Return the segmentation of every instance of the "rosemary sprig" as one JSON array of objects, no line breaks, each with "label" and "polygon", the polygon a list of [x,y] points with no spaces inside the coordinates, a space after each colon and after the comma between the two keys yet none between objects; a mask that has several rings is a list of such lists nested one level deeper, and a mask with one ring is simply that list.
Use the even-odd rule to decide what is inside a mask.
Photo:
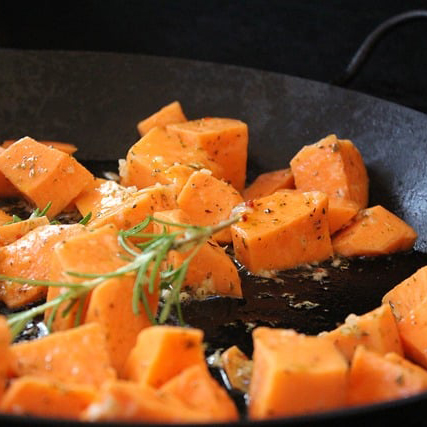
[{"label": "rosemary sprig", "polygon": [[[111,278],[125,276],[131,274],[135,275],[133,291],[133,296],[130,307],[136,315],[140,314],[140,302],[144,308],[148,317],[152,323],[164,323],[169,317],[173,306],[175,306],[179,320],[184,323],[179,301],[179,295],[190,263],[199,249],[209,238],[213,234],[225,228],[238,221],[239,217],[235,216],[214,226],[203,227],[164,221],[149,216],[135,227],[118,233],[118,242],[128,255],[129,259],[126,264],[108,273],[96,274],[68,271],[66,275],[82,280],[75,282],[57,282],[11,277],[0,275],[0,280],[6,284],[15,282],[31,285],[64,287],[68,290],[49,301],[24,311],[12,314],[8,318],[8,323],[14,337],[20,333],[28,322],[48,310],[52,310],[46,324],[50,328],[61,304],[67,304],[61,315],[66,316],[74,306],[78,305],[76,320],[76,326],[80,323],[85,299],[91,290],[100,284]],[[170,291],[157,318],[150,310],[146,292],[153,294],[157,289],[156,284],[160,277],[161,287]],[[168,254],[171,250],[190,252],[187,258],[179,267],[162,270]],[[164,225],[162,233],[144,233],[146,228],[152,221]],[[144,237],[147,241],[134,245],[128,239]],[[174,227],[177,231],[168,231],[167,226]]]}]

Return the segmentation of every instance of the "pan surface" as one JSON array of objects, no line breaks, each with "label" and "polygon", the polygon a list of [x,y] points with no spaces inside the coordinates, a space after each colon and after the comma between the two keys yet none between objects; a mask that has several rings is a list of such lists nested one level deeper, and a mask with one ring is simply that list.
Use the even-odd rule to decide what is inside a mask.
[{"label": "pan surface", "polygon": [[[28,135],[38,139],[72,142],[79,147],[77,157],[94,169],[115,166],[118,158],[124,157],[128,149],[138,138],[135,126],[138,121],[175,99],[180,101],[188,117],[218,116],[238,118],[248,123],[250,132],[249,157],[249,181],[259,172],[286,167],[292,157],[303,145],[312,143],[331,133],[353,140],[363,155],[370,178],[370,205],[381,204],[394,212],[414,227],[419,235],[415,252],[371,261],[355,259],[344,272],[325,265],[328,277],[320,282],[313,281],[308,274],[291,272],[281,275],[282,282],[255,283],[242,272],[245,279],[245,302],[215,297],[202,303],[190,303],[185,309],[186,319],[191,325],[205,328],[207,341],[215,347],[225,346],[230,342],[235,342],[250,352],[247,338],[250,334],[249,324],[254,323],[290,327],[309,333],[331,328],[351,312],[361,314],[378,306],[382,296],[387,290],[421,266],[427,264],[427,181],[425,162],[427,155],[427,116],[400,106],[354,92],[315,82],[278,74],[230,66],[167,58],[99,53],[0,50],[0,138],[11,139]],[[427,412],[427,393],[403,401],[260,424],[277,425],[359,425],[363,422],[411,422],[419,426]],[[55,425],[55,421],[0,416],[0,422],[5,425]],[[63,426],[83,425],[64,421]]]}]

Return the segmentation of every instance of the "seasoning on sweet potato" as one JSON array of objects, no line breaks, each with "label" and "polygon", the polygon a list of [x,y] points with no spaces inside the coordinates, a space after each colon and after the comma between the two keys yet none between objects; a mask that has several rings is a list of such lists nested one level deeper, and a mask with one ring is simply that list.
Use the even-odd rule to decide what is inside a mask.
[{"label": "seasoning on sweet potato", "polygon": [[228,182],[239,191],[243,191],[246,178],[247,149],[248,143],[248,128],[246,124],[239,120],[228,118],[215,118],[207,117],[198,120],[194,120],[181,123],[168,125],[167,130],[179,136],[184,143],[191,144],[206,150],[210,158],[223,167],[223,179]]},{"label": "seasoning on sweet potato", "polygon": [[[184,211],[189,216],[191,223],[195,225],[208,226],[215,225],[224,220],[229,218],[234,207],[243,202],[243,199],[236,189],[229,184],[203,171],[198,171],[191,175],[179,194],[177,201],[178,207]],[[221,243],[230,243],[231,239],[230,227],[214,234],[213,238]]]},{"label": "seasoning on sweet potato", "polygon": [[[47,141],[45,140],[41,141],[39,140],[38,142],[49,147],[52,147],[67,154],[71,155],[75,153],[77,151],[77,147],[73,144],[55,141]],[[2,145],[3,148],[7,148],[11,145],[17,141],[18,140],[5,140]]]},{"label": "seasoning on sweet potato", "polygon": [[256,200],[249,208],[240,221],[231,226],[234,249],[237,260],[243,264],[253,273],[258,273],[263,270],[291,268],[303,263],[324,260],[332,255],[332,249],[328,227],[328,199],[325,193],[317,192],[308,192],[304,193],[290,190],[280,190],[272,195]]},{"label": "seasoning on sweet potato", "polygon": [[111,365],[106,342],[106,338],[101,325],[94,322],[65,331],[56,332],[36,340],[16,343],[11,346],[12,355],[16,358],[16,368],[18,376],[30,375],[70,384],[83,384],[98,387],[107,380],[115,379],[116,374]]},{"label": "seasoning on sweet potato", "polygon": [[163,326],[153,326],[144,329],[139,333],[136,345],[132,350],[126,363],[125,370],[125,378],[147,385],[158,388],[173,377],[181,372],[187,367],[198,364],[205,365],[205,360],[202,342],[203,336],[203,332],[198,329],[161,325]]},{"label": "seasoning on sweet potato", "polygon": [[24,236],[29,232],[40,226],[48,225],[50,220],[45,216],[40,217],[30,218],[26,220],[0,225],[0,246],[5,246],[10,244],[14,242]]},{"label": "seasoning on sweet potato", "polygon": [[10,351],[11,335],[7,323],[6,318],[0,315],[0,401],[1,401],[5,388],[7,380],[9,376],[10,371],[12,368],[12,356]]},{"label": "seasoning on sweet potato", "polygon": [[[241,283],[236,266],[234,264],[223,248],[218,245],[215,241],[209,239],[198,251],[190,263],[184,281],[184,287],[188,287],[194,290],[198,296],[202,297],[212,294],[216,294],[240,297],[242,296]],[[189,217],[184,211],[178,209],[165,211],[155,213],[153,217],[165,221],[186,224],[192,223]],[[190,252],[170,251],[168,255],[167,262],[175,268],[179,268],[188,256]],[[162,232],[164,225],[154,223],[154,232]],[[174,227],[167,226],[169,232],[176,231]]]},{"label": "seasoning on sweet potato", "polygon": [[389,353],[384,356],[369,350],[360,345],[356,350],[352,362],[349,377],[348,400],[348,405],[355,405],[370,404],[394,399],[407,397],[421,392],[427,389],[427,371],[418,366],[413,364],[402,357],[394,353]]},{"label": "seasoning on sweet potato", "polygon": [[81,418],[87,421],[142,421],[156,423],[200,423],[209,421],[209,415],[205,414],[201,411],[196,411],[190,408],[174,396],[153,388],[139,384],[127,381],[113,381],[104,385],[100,391],[100,396],[93,404],[89,406]]},{"label": "seasoning on sweet potato", "polygon": [[295,188],[293,175],[291,169],[288,168],[260,174],[243,192],[244,200],[252,200],[271,195],[278,190],[283,189],[293,189]]},{"label": "seasoning on sweet potato", "polygon": [[28,376],[24,376],[13,381],[4,396],[0,403],[0,412],[18,415],[47,417],[51,417],[63,419],[79,419],[84,410],[94,401],[97,395],[96,390],[92,387],[84,385],[55,382],[49,379]]},{"label": "seasoning on sweet potato", "polygon": [[357,213],[359,212],[359,208],[356,202],[346,199],[333,197],[329,197],[328,211],[328,215],[329,229],[331,235],[344,227],[349,224],[352,219],[356,217]]},{"label": "seasoning on sweet potato", "polygon": [[[13,219],[11,215],[7,214],[6,212],[1,209],[0,210],[0,226],[5,224],[6,223],[10,222]],[[3,229],[0,229],[0,239],[2,234],[1,231]]]},{"label": "seasoning on sweet potato", "polygon": [[65,208],[93,179],[93,175],[71,156],[54,148],[48,147],[28,137],[24,137],[12,145],[0,154],[0,170],[20,192],[40,209],[44,209],[47,204],[51,201],[51,206],[47,214],[49,218],[53,218]]},{"label": "seasoning on sweet potato", "polygon": [[180,123],[187,121],[182,109],[181,104],[177,101],[175,101],[165,106],[158,111],[147,118],[141,121],[137,124],[137,128],[140,135],[143,136],[150,130],[155,127],[164,127],[170,124]]},{"label": "seasoning on sweet potato", "polygon": [[233,401],[222,387],[213,379],[208,370],[207,366],[197,364],[187,368],[177,375],[172,378],[161,387],[161,391],[174,396],[190,408],[196,411],[202,412],[208,416],[210,422],[217,422],[236,421],[238,418],[238,411]]},{"label": "seasoning on sweet potato", "polygon": [[169,168],[174,165],[183,165],[191,167],[195,170],[208,169],[212,171],[213,175],[219,178],[224,174],[221,166],[214,162],[204,150],[182,141],[179,136],[170,133],[162,128],[157,127],[152,129],[136,143],[131,147],[127,154],[126,161],[120,168],[121,184],[125,186],[135,186],[138,188],[144,188],[159,183],[166,184],[170,183],[169,178],[163,173]]},{"label": "seasoning on sweet potato", "polygon": [[253,371],[249,394],[250,399],[249,408],[250,419],[265,419],[324,411],[344,406],[347,386],[347,379],[348,365],[344,357],[331,342],[315,337],[298,334],[292,330],[273,329],[261,327],[254,330],[253,336],[254,342]]},{"label": "seasoning on sweet potato", "polygon": [[249,392],[249,387],[252,374],[253,363],[235,344],[221,354],[221,360],[222,366],[226,373],[231,386],[245,393]]},{"label": "seasoning on sweet potato", "polygon": [[336,135],[330,135],[314,144],[303,147],[294,157],[290,163],[294,176],[296,188],[306,191],[313,191],[315,190],[325,192],[328,196],[352,200],[357,203],[359,209],[365,208],[368,204],[368,175],[361,154],[351,141],[337,139]]},{"label": "seasoning on sweet potato", "polygon": [[[70,225],[48,225],[40,226],[29,232],[21,238],[6,246],[0,247],[0,271],[5,275],[11,277],[20,277],[29,279],[46,280],[50,280],[51,269],[52,251],[55,244],[72,236],[81,233],[85,231],[85,227],[80,224],[74,224]],[[48,288],[44,286],[40,286],[7,282],[0,282],[0,298],[9,308],[16,308],[38,300],[46,296]]]},{"label": "seasoning on sweet potato", "polygon": [[334,330],[321,335],[335,344],[338,349],[343,353],[347,360],[351,360],[358,345],[363,345],[369,350],[373,350],[380,354],[385,354],[391,352],[403,355],[402,346],[394,316],[388,303],[383,305],[374,310],[359,316],[351,314],[347,317],[345,323]]},{"label": "seasoning on sweet potato", "polygon": [[347,227],[334,236],[332,240],[333,249],[335,253],[345,256],[370,256],[390,254],[395,252],[408,250],[412,248],[417,237],[415,230],[399,218],[381,206],[379,205],[360,211],[354,221]]}]

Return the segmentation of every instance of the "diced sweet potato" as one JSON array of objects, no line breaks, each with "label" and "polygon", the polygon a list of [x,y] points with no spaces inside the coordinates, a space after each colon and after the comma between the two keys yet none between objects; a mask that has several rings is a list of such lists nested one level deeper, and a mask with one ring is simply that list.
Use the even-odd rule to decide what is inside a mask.
[{"label": "diced sweet potato", "polygon": [[384,356],[372,351],[367,350],[363,346],[359,346],[354,355],[351,366],[349,377],[348,402],[349,405],[355,405],[370,404],[394,399],[407,397],[421,392],[427,389],[427,371],[411,363],[395,353],[390,353]]},{"label": "diced sweet potato", "polygon": [[11,244],[25,235],[30,231],[40,226],[47,225],[49,224],[49,219],[45,216],[41,216],[43,217],[30,218],[26,220],[16,222],[2,225],[0,227],[0,246],[5,246]]},{"label": "diced sweet potato", "polygon": [[6,318],[0,315],[0,402],[4,392],[7,379],[8,379],[9,373],[12,367],[12,356],[10,351],[11,335],[7,323]]},{"label": "diced sweet potato", "polygon": [[[26,234],[21,238],[10,244],[0,248],[0,271],[5,275],[11,277],[20,277],[29,279],[46,280],[50,280],[51,269],[52,251],[55,244],[72,236],[76,235],[85,231],[85,226],[78,224],[70,225],[47,225],[38,227]],[[8,307],[13,308],[19,307],[38,300],[46,296],[48,288],[44,286],[39,286],[9,282],[0,282],[0,298]]]},{"label": "diced sweet potato", "polygon": [[317,192],[309,192],[305,193],[289,190],[281,190],[272,195],[256,200],[251,208],[245,213],[240,221],[232,226],[232,237],[236,258],[248,268],[252,273],[258,273],[263,270],[291,268],[303,263],[324,260],[332,255],[332,248],[329,235],[327,215],[328,211],[328,199],[325,193]]},{"label": "diced sweet potato", "polygon": [[231,183],[231,185],[239,191],[243,191],[246,178],[247,149],[248,143],[248,127],[243,121],[227,118],[213,118],[207,117],[202,119],[189,121],[182,123],[167,126],[167,130],[179,136],[184,143],[190,144],[200,147],[206,151],[211,158],[223,168],[223,179]]},{"label": "diced sweet potato", "polygon": [[295,188],[293,175],[291,169],[288,168],[275,171],[264,173],[258,176],[253,183],[246,188],[243,192],[244,200],[254,200],[263,197],[268,196],[281,189],[293,189]]},{"label": "diced sweet potato", "polygon": [[[74,154],[77,150],[77,147],[73,144],[61,142],[53,141],[38,141],[39,143],[56,149],[70,155]],[[6,149],[7,148],[11,145],[17,141],[18,140],[5,140],[2,145],[2,147]]]},{"label": "diced sweet potato", "polygon": [[333,342],[336,346],[345,356],[350,361],[358,345],[363,345],[369,350],[373,350],[380,354],[385,354],[390,352],[394,352],[403,355],[402,345],[394,316],[388,303],[383,305],[372,311],[360,316],[352,314],[347,317],[345,323],[334,330],[322,335],[325,338]]},{"label": "diced sweet potato", "polygon": [[155,127],[165,127],[166,125],[184,122],[187,121],[180,104],[178,101],[175,101],[165,106],[155,113],[147,118],[141,121],[137,124],[137,128],[140,135],[143,136],[150,130]]},{"label": "diced sweet potato", "polygon": [[0,170],[20,192],[40,209],[44,209],[47,204],[51,201],[51,206],[47,214],[51,219],[64,209],[93,179],[93,175],[71,156],[58,150],[39,143],[29,137],[25,137],[13,144],[2,153],[0,153]]},{"label": "diced sweet potato", "polygon": [[[198,251],[190,263],[187,272],[184,282],[184,287],[189,287],[194,290],[201,297],[211,294],[217,294],[240,297],[242,296],[241,283],[236,266],[234,264],[223,248],[218,245],[215,241],[209,239]],[[154,213],[155,218],[165,221],[186,224],[191,224],[189,216],[183,211],[178,209]],[[175,251],[170,251],[168,255],[168,263],[175,268],[179,268],[192,251],[187,252]],[[154,232],[161,232],[164,225],[154,223]],[[167,226],[168,231],[176,231],[178,228]]]},{"label": "diced sweet potato", "polygon": [[329,230],[331,235],[341,229],[345,226],[349,224],[352,219],[355,218],[359,210],[357,203],[351,200],[340,198],[333,197],[329,197],[328,214]]},{"label": "diced sweet potato", "polygon": [[[178,207],[184,211],[189,216],[191,224],[205,226],[215,225],[220,222],[229,218],[234,207],[243,202],[243,198],[235,188],[223,181],[218,179],[207,173],[200,171],[192,174],[182,189],[177,200]],[[230,228],[219,231],[212,237],[220,243],[231,243],[231,235]]]},{"label": "diced sweet potato", "polygon": [[253,362],[235,345],[225,350],[221,355],[221,360],[222,366],[226,373],[229,381],[232,387],[246,393],[248,392],[252,374]]},{"label": "diced sweet potato", "polygon": [[415,230],[399,218],[381,206],[379,205],[360,211],[354,221],[347,227],[333,237],[332,242],[333,248],[335,253],[345,256],[370,256],[390,254],[395,252],[408,250],[412,248],[417,237]]},{"label": "diced sweet potato", "polygon": [[[14,197],[19,195],[19,192],[12,184],[4,175],[0,170],[0,197],[5,198]],[[0,146],[0,154],[6,150],[4,148]]]},{"label": "diced sweet potato", "polygon": [[255,330],[253,334],[254,341],[253,372],[249,395],[250,399],[249,414],[251,419],[265,419],[324,411],[344,406],[347,386],[347,377],[348,365],[344,357],[331,342],[315,337],[305,336],[290,330],[271,329],[262,327]]},{"label": "diced sweet potato", "polygon": [[156,423],[200,423],[209,421],[209,416],[201,411],[196,411],[183,404],[180,400],[173,396],[159,390],[139,384],[126,381],[114,381],[104,385],[100,392],[100,396],[95,403],[89,406],[82,417],[83,420],[92,421],[142,421]]},{"label": "diced sweet potato", "polygon": [[159,183],[166,184],[170,183],[169,179],[165,176],[164,172],[172,166],[182,164],[190,167],[195,170],[204,169],[210,169],[215,176],[220,178],[223,174],[222,168],[210,158],[205,151],[190,144],[185,143],[176,135],[169,133],[163,128],[156,127],[152,129],[136,143],[131,147],[127,154],[125,166],[120,167],[121,184],[125,186],[135,186],[138,188],[144,188]]},{"label": "diced sweet potato", "polygon": [[361,154],[351,141],[337,139],[336,135],[330,135],[314,144],[303,147],[294,157],[290,162],[295,181],[296,188],[306,191],[311,191],[315,190],[325,192],[328,196],[352,200],[357,203],[359,209],[365,208],[368,204],[368,175]]},{"label": "diced sweet potato", "polygon": [[143,329],[138,336],[137,343],[131,352],[127,361],[125,369],[125,377],[136,382],[158,388],[173,377],[183,371],[187,367],[198,364],[205,365],[204,351],[202,343],[203,333],[200,329],[195,329],[171,326],[154,326]]},{"label": "diced sweet potato", "polygon": [[173,165],[165,170],[163,173],[165,180],[172,185],[173,185],[176,190],[176,194],[179,195],[179,194],[191,175],[192,175],[195,169],[187,165],[177,164],[178,165]]},{"label": "diced sweet potato", "polygon": [[174,396],[193,410],[202,412],[208,416],[210,422],[217,422],[236,421],[238,418],[238,412],[234,403],[225,390],[213,379],[208,370],[207,366],[198,364],[187,368],[164,384],[160,389],[164,392]]},{"label": "diced sweet potato", "polygon": [[28,376],[24,376],[13,381],[0,403],[0,412],[18,415],[47,417],[51,417],[65,419],[79,419],[84,410],[95,400],[97,393],[93,387],[83,385],[53,382],[47,379]]},{"label": "diced sweet potato", "polygon": [[4,211],[1,208],[0,210],[0,226],[11,221],[12,221],[12,216],[8,214]]},{"label": "diced sweet potato", "polygon": [[110,359],[107,349],[106,338],[101,326],[96,323],[92,323],[68,330],[54,333],[36,340],[18,343],[11,346],[12,353],[16,360],[16,368],[18,376],[30,375],[70,384],[84,384],[97,387],[107,380],[115,379],[116,374],[110,363]]}]

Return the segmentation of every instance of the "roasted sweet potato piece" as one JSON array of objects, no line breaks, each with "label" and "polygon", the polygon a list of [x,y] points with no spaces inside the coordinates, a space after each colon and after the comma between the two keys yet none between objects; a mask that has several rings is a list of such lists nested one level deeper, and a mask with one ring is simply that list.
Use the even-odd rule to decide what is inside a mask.
[{"label": "roasted sweet potato piece", "polygon": [[[52,251],[55,244],[72,236],[76,235],[85,231],[85,226],[78,224],[70,225],[50,225],[40,226],[29,232],[25,236],[6,246],[0,248],[0,271],[5,275],[11,277],[20,277],[29,279],[46,280],[50,280],[51,269]],[[46,296],[48,289],[44,286],[39,286],[7,282],[0,282],[0,298],[9,308],[15,308],[38,300]]]},{"label": "roasted sweet potato piece", "polygon": [[265,419],[324,411],[344,406],[347,386],[347,377],[348,365],[344,357],[331,342],[317,337],[304,336],[291,330],[271,329],[263,327],[254,330],[253,336],[254,340],[253,371],[249,394],[250,398],[249,413],[251,419]]},{"label": "roasted sweet potato piece", "polygon": [[9,376],[10,371],[12,368],[12,355],[10,351],[11,335],[8,327],[7,322],[5,317],[0,315],[0,401],[1,401],[5,388],[6,382]]},{"label": "roasted sweet potato piece", "polygon": [[234,403],[225,390],[213,379],[208,370],[207,366],[197,364],[187,368],[164,384],[160,390],[174,396],[190,408],[196,411],[202,412],[208,416],[210,422],[217,422],[236,421],[238,418],[238,412]]},{"label": "roasted sweet potato piece", "polygon": [[[218,245],[215,241],[209,240],[199,249],[197,253],[191,261],[184,282],[184,287],[189,287],[193,290],[201,297],[213,294],[225,295],[238,297],[242,297],[241,281],[236,267],[223,248]],[[189,216],[183,211],[179,209],[166,211],[158,212],[154,214],[155,218],[165,221],[184,224],[191,224]],[[175,268],[179,268],[192,251],[187,252],[175,251],[169,251],[167,262]],[[161,224],[154,224],[154,232],[161,232],[164,226]],[[174,227],[167,226],[168,231],[176,231]]]},{"label": "roasted sweet potato piece", "polygon": [[138,188],[144,188],[159,183],[166,184],[170,183],[169,178],[163,173],[172,166],[181,164],[193,168],[194,170],[209,169],[216,177],[221,178],[223,174],[223,168],[213,161],[204,150],[189,144],[185,143],[176,135],[170,133],[162,128],[157,127],[152,129],[129,149],[126,159],[126,163],[122,163],[120,168],[121,184],[127,186],[135,186]]},{"label": "roasted sweet potato piece", "polygon": [[125,377],[144,385],[148,385],[157,388],[161,387],[164,383],[190,366],[198,364],[205,365],[204,352],[202,342],[203,336],[203,332],[198,329],[187,328],[171,326],[152,326],[141,331],[137,339],[137,343],[131,352],[126,363],[125,372]]},{"label": "roasted sweet potato piece", "polygon": [[349,224],[352,219],[356,217],[357,213],[359,212],[359,208],[356,202],[346,199],[333,197],[329,197],[328,211],[328,215],[329,229],[331,235],[344,227]]},{"label": "roasted sweet potato piece", "polygon": [[88,386],[77,384],[59,383],[48,379],[28,376],[24,376],[14,380],[8,389],[0,403],[0,412],[18,415],[47,417],[51,417],[65,419],[79,419],[84,410],[94,401],[97,395],[95,388]]},{"label": "roasted sweet potato piece", "polygon": [[10,244],[14,242],[24,236],[30,231],[40,226],[47,225],[49,224],[49,219],[45,216],[41,216],[43,217],[30,218],[26,220],[0,225],[0,246],[5,246]]},{"label": "roasted sweet potato piece", "polygon": [[[44,141],[46,140],[40,141],[39,139],[39,143],[56,149],[70,155],[74,154],[77,150],[77,147],[73,144],[55,141]],[[7,148],[17,141],[18,140],[5,140],[2,145],[2,147],[6,149]]]},{"label": "roasted sweet potato piece", "polygon": [[244,200],[252,200],[271,195],[278,190],[283,189],[293,189],[295,188],[293,175],[291,169],[287,168],[288,169],[283,169],[265,173],[258,176],[243,192]]},{"label": "roasted sweet potato piece", "polygon": [[11,221],[12,221],[12,216],[8,214],[4,211],[1,208],[0,210],[0,226]]},{"label": "roasted sweet potato piece", "polygon": [[328,199],[325,193],[317,192],[309,192],[305,193],[289,190],[281,190],[272,195],[256,200],[243,216],[241,220],[232,226],[232,237],[236,258],[248,268],[252,273],[258,273],[263,270],[291,268],[303,263],[324,260],[332,255],[332,249],[328,227]]},{"label": "roasted sweet potato piece", "polygon": [[221,355],[221,360],[222,366],[226,373],[229,381],[232,387],[245,393],[248,392],[252,373],[253,362],[235,345],[225,350]]},{"label": "roasted sweet potato piece", "polygon": [[330,135],[314,144],[303,147],[294,157],[290,163],[294,176],[296,188],[305,191],[313,191],[315,190],[325,192],[328,196],[352,200],[357,203],[359,209],[365,208],[368,204],[368,175],[361,154],[351,141],[337,139],[336,135]]},{"label": "roasted sweet potato piece", "polygon": [[0,170],[20,192],[40,209],[44,209],[50,201],[51,206],[47,214],[51,219],[60,212],[94,179],[91,173],[80,164],[71,156],[54,148],[48,147],[26,136],[13,144],[2,153],[0,153]]},{"label": "roasted sweet potato piece", "polygon": [[[5,198],[14,197],[19,195],[19,192],[5,176],[0,170],[0,197]],[[0,147],[0,154],[6,150],[2,147]]]},{"label": "roasted sweet potato piece", "polygon": [[384,356],[369,350],[360,345],[356,350],[352,362],[349,377],[348,400],[348,405],[357,405],[368,404],[400,398],[407,397],[421,392],[427,389],[427,371],[394,353],[389,353]]},{"label": "roasted sweet potato piece", "polygon": [[165,127],[166,125],[184,122],[187,121],[182,109],[181,104],[177,101],[175,101],[165,106],[158,111],[147,118],[141,121],[137,124],[137,128],[140,135],[143,136],[150,130],[155,127]]},{"label": "roasted sweet potato piece", "polygon": [[107,380],[115,379],[116,374],[111,365],[106,342],[106,338],[101,325],[92,323],[65,331],[56,332],[36,340],[18,343],[11,346],[12,355],[16,360],[16,370],[18,376],[30,375],[70,384],[83,384],[98,387]]},{"label": "roasted sweet potato piece", "polygon": [[321,336],[333,342],[350,362],[354,353],[358,345],[363,345],[369,350],[373,350],[380,354],[384,354],[392,352],[403,355],[402,345],[394,316],[388,303],[383,305],[372,311],[362,315],[358,316],[351,314],[347,317],[345,323],[332,331]]},{"label": "roasted sweet potato piece", "polygon": [[413,247],[417,236],[415,230],[399,218],[381,206],[379,205],[360,211],[354,221],[347,227],[333,237],[332,242],[333,248],[335,253],[345,256],[370,256],[390,254],[395,252],[408,250]]}]

